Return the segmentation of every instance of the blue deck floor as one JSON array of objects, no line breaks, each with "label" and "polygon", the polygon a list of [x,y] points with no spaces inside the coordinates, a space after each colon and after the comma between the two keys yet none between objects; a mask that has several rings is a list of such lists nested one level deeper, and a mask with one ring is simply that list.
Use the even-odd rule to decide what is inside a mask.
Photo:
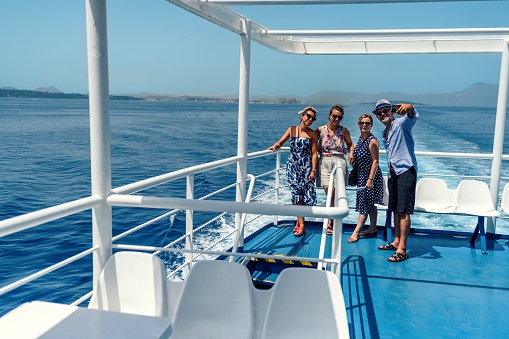
[{"label": "blue deck floor", "polygon": [[[399,263],[391,263],[386,260],[394,252],[378,250],[377,246],[385,243],[381,229],[377,237],[362,238],[356,243],[348,243],[347,239],[352,230],[346,224],[342,240],[342,283],[352,338],[504,338],[508,335],[504,325],[509,315],[509,239],[488,240],[488,254],[481,254],[479,239],[471,248],[469,235],[428,234],[417,232],[411,233],[408,243],[409,260]],[[244,250],[269,254],[296,255],[303,257],[317,257],[321,226],[307,224],[307,236],[295,238],[292,233],[293,224],[287,223],[269,227],[264,233],[255,234],[246,244]],[[255,270],[253,278],[273,280],[278,273],[262,273]],[[332,239],[328,235],[328,247]]]}]

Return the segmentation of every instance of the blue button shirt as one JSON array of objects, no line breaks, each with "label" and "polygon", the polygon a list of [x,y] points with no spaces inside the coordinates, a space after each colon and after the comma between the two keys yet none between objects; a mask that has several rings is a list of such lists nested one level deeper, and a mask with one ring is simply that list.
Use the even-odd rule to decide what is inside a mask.
[{"label": "blue button shirt", "polygon": [[412,131],[414,125],[419,116],[417,111],[414,107],[414,113],[413,118],[409,118],[407,114],[402,118],[397,118],[391,123],[391,127],[389,131],[388,139],[385,138],[388,129],[385,129],[382,134],[382,139],[387,152],[387,154],[389,169],[391,165],[398,176],[413,166],[417,172],[417,162],[414,151],[414,141]]}]

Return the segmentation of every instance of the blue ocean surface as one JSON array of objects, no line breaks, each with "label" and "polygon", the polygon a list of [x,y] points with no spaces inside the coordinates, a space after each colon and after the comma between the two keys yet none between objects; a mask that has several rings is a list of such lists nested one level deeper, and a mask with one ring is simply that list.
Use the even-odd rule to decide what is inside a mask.
[{"label": "blue ocean surface", "polygon": [[[87,100],[31,99],[0,98],[0,126],[2,142],[0,146],[0,216],[2,220],[90,195],[90,136]],[[131,101],[112,101],[110,105],[111,117],[111,134],[112,188],[191,166],[237,155],[237,105],[232,103],[186,103]],[[91,244],[91,212],[87,211],[0,239],[0,286],[5,286],[25,276],[89,248]],[[417,106],[420,117],[413,131],[417,151],[491,153],[496,108],[480,108]],[[91,260],[89,256],[0,297],[0,315],[25,301],[43,300],[71,303],[92,289],[91,274]],[[250,104],[248,152],[264,150],[279,139],[290,125],[298,125],[300,105]],[[122,243],[156,246],[163,246],[182,235],[185,229],[185,212],[180,212],[123,239]],[[477,175],[486,176],[490,173],[491,161],[436,158],[420,158],[419,172]],[[448,228],[460,231],[472,231],[476,224],[473,218],[414,214],[412,227]],[[114,207],[113,236],[162,214],[161,210],[146,210]],[[230,166],[195,176],[196,197],[201,196],[235,181],[235,168]],[[354,144],[359,136],[357,118],[362,114],[371,112],[372,104],[345,106],[346,113],[342,125],[350,129]],[[162,196],[185,197],[185,179],[147,190],[143,193]],[[234,222],[231,216],[222,218],[195,240],[206,247],[210,232],[220,234]],[[272,160],[261,158],[251,170],[257,175],[275,167]],[[319,110],[314,127],[326,124],[330,104],[314,106]],[[169,269],[177,267],[176,255],[162,255]],[[509,234],[509,227],[505,219],[497,222],[497,233]],[[501,186],[508,182],[509,170],[504,161]],[[196,213],[197,224],[208,220],[210,213]],[[376,121],[372,131],[380,139],[383,126]],[[289,203],[289,191],[282,189],[280,203]],[[447,179],[450,188],[454,188],[462,178],[451,177]],[[358,215],[353,210],[344,222],[355,223]],[[232,191],[216,198],[234,199]],[[325,196],[319,188],[319,204],[324,204]],[[509,150],[509,137],[504,139],[504,150]],[[382,171],[387,169],[385,158],[381,158]],[[355,206],[355,199],[350,194],[350,206]],[[268,185],[268,180],[261,179],[261,185]],[[379,225],[383,223],[383,216],[379,216]],[[265,221],[260,221],[255,227],[261,226]]]}]

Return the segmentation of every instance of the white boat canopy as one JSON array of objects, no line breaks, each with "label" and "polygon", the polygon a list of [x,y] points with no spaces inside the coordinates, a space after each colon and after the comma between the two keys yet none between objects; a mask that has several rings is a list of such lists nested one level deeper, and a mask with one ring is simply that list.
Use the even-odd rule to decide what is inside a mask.
[{"label": "white boat canopy", "polygon": [[408,1],[396,0],[383,1],[371,0],[218,0],[167,0],[207,20],[238,34],[249,34],[251,40],[282,52],[296,54],[331,54],[335,55],[344,54],[406,54],[410,53],[419,54],[446,53],[502,53],[507,44],[509,37],[509,28],[408,29],[358,30],[273,30],[253,21],[246,17],[231,10],[228,6],[279,5],[367,4],[382,3],[437,2],[452,2],[436,0],[412,0]]}]

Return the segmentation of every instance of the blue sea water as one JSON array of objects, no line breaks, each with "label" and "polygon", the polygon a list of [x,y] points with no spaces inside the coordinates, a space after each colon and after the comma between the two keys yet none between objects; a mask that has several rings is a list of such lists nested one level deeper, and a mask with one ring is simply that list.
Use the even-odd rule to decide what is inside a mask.
[{"label": "blue sea water", "polygon": [[[2,142],[0,146],[0,220],[90,195],[90,159],[88,101],[78,100],[0,98],[0,127]],[[112,184],[116,187],[146,178],[235,155],[237,148],[237,105],[228,103],[189,103],[122,101],[111,101],[111,130]],[[88,248],[91,243],[91,212],[87,211],[67,218],[0,239],[0,286],[4,286],[20,278]],[[418,106],[420,117],[414,130],[417,151],[469,152],[490,153],[492,145],[495,108],[479,108]],[[14,291],[0,297],[0,315],[21,302],[36,299],[70,303],[91,289],[90,272],[91,260],[87,258]],[[251,104],[250,108],[248,148],[249,152],[265,149],[279,139],[289,126],[298,124],[300,105]],[[157,223],[148,229],[127,237],[121,242],[145,245],[162,246],[181,235],[185,227],[185,213],[179,213],[174,216]],[[471,175],[489,175],[491,162],[484,160],[439,159],[426,158],[419,161],[419,171],[430,173],[467,173]],[[235,181],[235,168],[226,168],[195,176],[196,197]],[[159,215],[162,211],[114,208],[114,236],[152,217]],[[458,230],[473,230],[469,220],[416,214],[413,221],[415,227],[421,224],[433,227],[449,226]],[[372,110],[372,104],[345,106],[346,114],[342,124],[350,129],[354,143],[359,136],[357,117]],[[153,194],[185,197],[185,180],[149,190]],[[313,127],[326,124],[329,106],[318,105],[318,118]],[[274,168],[271,161],[259,160],[255,175]],[[230,220],[226,217],[213,226],[220,233]],[[372,132],[380,138],[383,126],[375,121]],[[509,169],[504,162],[502,184],[508,183]],[[509,233],[507,224],[501,221],[496,232]],[[455,187],[460,179],[451,177],[448,181],[449,187]],[[289,193],[282,190],[282,203],[288,203]],[[356,222],[357,215],[352,212],[345,222]],[[204,219],[210,214],[197,212],[196,218]],[[505,154],[509,149],[509,137],[504,140]],[[319,203],[324,203],[324,194],[319,190]],[[173,265],[170,257],[165,257],[170,269]],[[381,159],[382,170],[386,171],[385,159]],[[205,236],[196,240],[207,242]]]}]

